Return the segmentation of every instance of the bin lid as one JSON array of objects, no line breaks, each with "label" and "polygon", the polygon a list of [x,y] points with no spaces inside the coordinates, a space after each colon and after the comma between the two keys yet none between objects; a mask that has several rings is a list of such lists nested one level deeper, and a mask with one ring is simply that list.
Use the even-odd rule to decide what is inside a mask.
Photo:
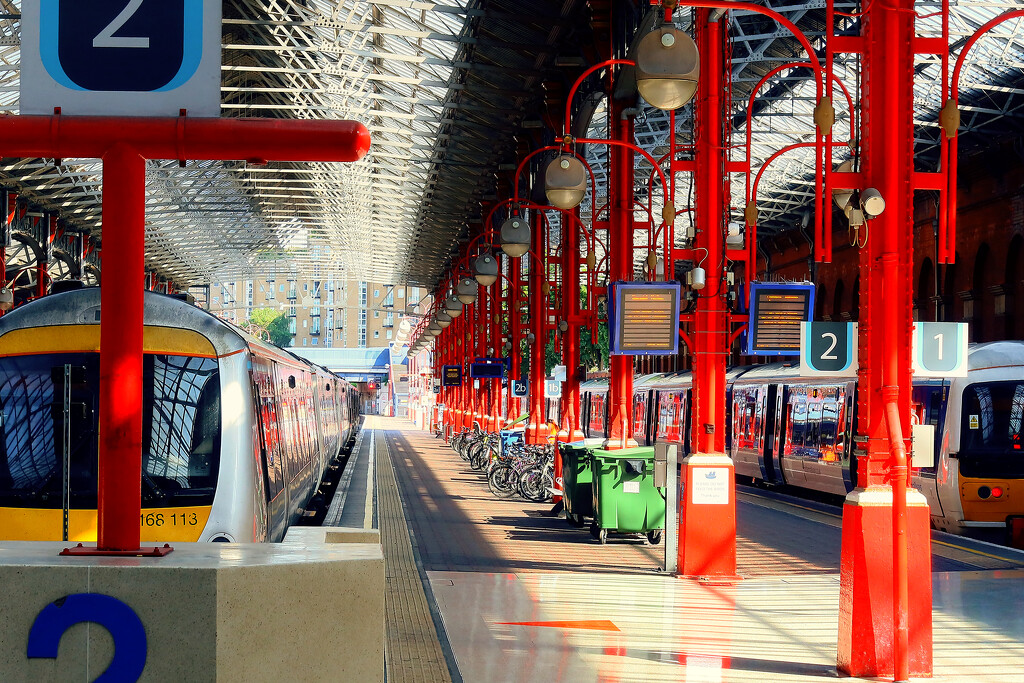
[{"label": "bin lid", "polygon": [[636,448],[613,450],[608,450],[596,449],[591,451],[594,456],[609,460],[622,460],[648,458],[654,460],[654,446],[645,446]]}]

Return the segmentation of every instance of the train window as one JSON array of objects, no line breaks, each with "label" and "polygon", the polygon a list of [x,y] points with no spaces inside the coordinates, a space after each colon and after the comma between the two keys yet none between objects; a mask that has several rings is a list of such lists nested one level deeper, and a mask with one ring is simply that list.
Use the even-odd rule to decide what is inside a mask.
[{"label": "train window", "polygon": [[1013,381],[1003,381],[973,384],[964,389],[962,404],[961,444],[959,456],[961,474],[968,477],[1024,477],[1024,383]]},{"label": "train window", "polygon": [[212,503],[220,461],[221,420],[219,375],[216,359],[163,355],[144,355],[144,404],[148,415],[144,415],[143,436],[143,488],[151,487],[149,505],[166,507]]},{"label": "train window", "polygon": [[[65,418],[70,422],[70,491],[72,508],[82,509],[96,507],[98,466],[97,457],[99,362],[98,354],[50,354],[0,358],[0,506],[54,508],[62,507],[63,434]],[[144,358],[143,467],[142,495],[148,506],[200,505],[212,502],[219,466],[220,436],[220,390],[216,359],[147,354]],[[65,405],[64,366],[72,367],[70,401]]]}]

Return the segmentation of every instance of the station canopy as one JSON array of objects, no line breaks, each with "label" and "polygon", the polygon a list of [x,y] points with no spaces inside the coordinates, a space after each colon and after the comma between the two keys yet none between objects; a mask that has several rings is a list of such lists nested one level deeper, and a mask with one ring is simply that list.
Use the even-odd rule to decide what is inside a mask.
[{"label": "station canopy", "polygon": [[[360,120],[368,127],[374,144],[364,160],[349,164],[248,163],[149,161],[146,250],[148,267],[182,285],[256,277],[269,271],[330,272],[355,279],[433,287],[470,231],[480,229],[481,203],[505,198],[522,152],[543,142],[544,111],[558,109],[579,72],[608,56],[595,53],[597,32],[606,31],[611,3],[579,0],[380,0],[373,2],[310,0],[224,0],[223,11],[222,116]],[[752,87],[773,67],[804,57],[798,42],[764,16],[734,10],[731,14],[732,145],[741,145],[750,125],[753,139],[752,169],[786,145],[813,140],[814,84],[808,69],[787,69],[760,89],[751,121],[745,112]],[[1022,155],[1020,131],[1024,125],[1024,21],[1010,20],[983,38],[972,53],[961,80],[962,151],[1012,139]],[[101,167],[97,160],[0,159],[0,182],[42,209],[60,214],[68,227],[101,238]],[[801,233],[813,204],[813,155],[796,151],[773,163],[760,188],[761,239]],[[935,166],[940,129],[936,119],[942,104],[938,57],[917,56],[917,149],[922,167]],[[18,114],[20,3],[7,1],[0,13],[0,112]],[[978,27],[1018,2],[951,2],[950,31],[956,53]],[[799,26],[823,54],[824,2],[766,2]],[[667,151],[669,117],[640,103],[636,141],[657,158]],[[918,1],[919,34],[938,36],[941,28],[940,4]],[[837,59],[836,72],[858,104],[856,56]],[[835,139],[848,138],[851,111],[837,90]],[[607,173],[607,152],[597,147],[588,151],[601,185]],[[676,115],[679,141],[690,140],[690,111],[686,107]],[[590,135],[605,134],[600,100],[590,110]],[[736,220],[742,220],[743,179],[737,175],[732,183]],[[637,192],[645,195],[651,168],[637,163]],[[856,33],[859,18],[838,16],[837,31]],[[680,29],[690,26],[692,10],[680,8],[674,18]],[[677,178],[677,206],[685,206],[688,178]],[[849,3],[836,8],[855,15],[859,4]]]}]

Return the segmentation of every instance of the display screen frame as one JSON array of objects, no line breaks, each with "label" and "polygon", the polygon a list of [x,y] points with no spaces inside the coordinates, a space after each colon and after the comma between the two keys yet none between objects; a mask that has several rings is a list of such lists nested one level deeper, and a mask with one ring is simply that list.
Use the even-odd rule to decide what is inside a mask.
[{"label": "display screen frame", "polygon": [[[611,304],[609,310],[610,354],[615,355],[642,356],[666,356],[677,355],[679,351],[679,323],[681,291],[679,282],[617,282],[612,284]],[[662,342],[656,347],[645,347],[625,340],[642,322],[629,318],[633,307],[627,304],[627,295],[645,291],[671,295],[670,310],[672,325],[671,330],[671,345],[664,346],[669,337],[667,324],[662,331]],[[643,324],[650,325],[649,321]]]},{"label": "display screen frame", "polygon": [[[746,353],[750,355],[763,356],[785,356],[800,357],[801,322],[812,322],[815,300],[815,285],[811,283],[775,283],[753,282],[750,286]],[[802,313],[800,319],[794,318],[784,324],[793,325],[792,334],[793,342],[791,346],[772,345],[761,341],[769,330],[764,328],[772,323],[767,318],[773,312],[766,309],[760,299],[761,295],[802,296]]]}]

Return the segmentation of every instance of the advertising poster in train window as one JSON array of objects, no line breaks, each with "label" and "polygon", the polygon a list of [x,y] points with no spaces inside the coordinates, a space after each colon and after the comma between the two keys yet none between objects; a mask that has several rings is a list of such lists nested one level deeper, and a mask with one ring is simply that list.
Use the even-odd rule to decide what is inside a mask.
[{"label": "advertising poster in train window", "polygon": [[609,311],[610,353],[614,355],[674,355],[678,353],[679,335],[680,287],[679,283],[631,283],[619,282],[612,285],[611,305]]},{"label": "advertising poster in train window", "polygon": [[765,356],[799,356],[801,344],[801,323],[810,322],[814,307],[814,285],[810,283],[770,283],[752,282],[750,286],[750,306],[747,337],[747,354]]},{"label": "advertising poster in train window", "polygon": [[63,115],[154,116],[179,116],[182,110],[189,116],[216,117],[220,115],[221,55],[221,3],[217,0],[164,0],[160,2],[88,0],[26,0],[22,3],[20,113],[51,115],[58,106]]}]

